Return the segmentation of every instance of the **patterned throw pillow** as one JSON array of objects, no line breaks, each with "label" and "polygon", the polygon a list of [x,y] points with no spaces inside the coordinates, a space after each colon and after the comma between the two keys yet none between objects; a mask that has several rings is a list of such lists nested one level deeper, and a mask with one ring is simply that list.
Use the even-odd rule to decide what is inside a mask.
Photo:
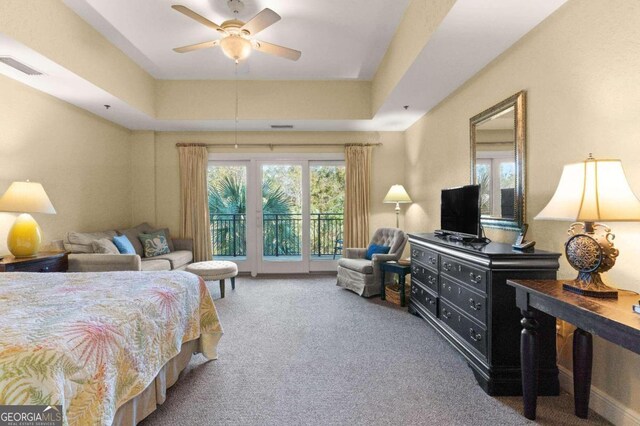
[{"label": "patterned throw pillow", "polygon": [[142,244],[144,252],[144,256],[148,258],[170,253],[170,250],[168,244],[167,239],[163,230],[162,230],[147,234],[143,233],[139,234],[139,238]]}]

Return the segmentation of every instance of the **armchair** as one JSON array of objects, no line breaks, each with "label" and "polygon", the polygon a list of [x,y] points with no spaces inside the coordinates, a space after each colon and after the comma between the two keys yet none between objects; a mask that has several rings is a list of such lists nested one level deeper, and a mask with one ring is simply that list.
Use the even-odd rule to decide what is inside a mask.
[{"label": "armchair", "polygon": [[[375,296],[380,294],[380,263],[397,260],[401,257],[405,246],[408,240],[407,236],[402,230],[395,228],[379,228],[374,234],[370,243],[380,245],[389,246],[390,250],[388,254],[374,254],[371,260],[366,259],[367,248],[345,248],[343,257],[338,262],[338,266],[337,285],[350,290],[364,297],[368,297]],[[387,274],[386,279],[390,285],[393,279],[392,274]]]}]

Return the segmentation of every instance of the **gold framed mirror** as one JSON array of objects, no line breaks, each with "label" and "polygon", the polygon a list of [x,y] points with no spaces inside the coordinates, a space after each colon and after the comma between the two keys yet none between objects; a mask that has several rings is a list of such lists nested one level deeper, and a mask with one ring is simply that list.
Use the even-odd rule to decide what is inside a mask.
[{"label": "gold framed mirror", "polygon": [[480,185],[481,223],[485,227],[516,230],[521,228],[525,219],[525,189],[526,91],[521,91],[475,116],[470,119],[471,158],[471,183]]}]

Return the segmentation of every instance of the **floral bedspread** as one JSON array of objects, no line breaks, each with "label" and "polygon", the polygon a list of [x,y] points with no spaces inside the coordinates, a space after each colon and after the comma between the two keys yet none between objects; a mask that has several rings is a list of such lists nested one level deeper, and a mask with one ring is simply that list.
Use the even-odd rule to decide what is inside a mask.
[{"label": "floral bedspread", "polygon": [[67,425],[111,424],[117,408],[143,391],[154,379],[163,365],[180,352],[183,343],[200,338],[200,352],[209,359],[215,359],[217,343],[222,334],[215,306],[203,281],[194,275],[184,272],[111,272],[107,273],[0,273],[0,405],[35,404],[62,405]]}]

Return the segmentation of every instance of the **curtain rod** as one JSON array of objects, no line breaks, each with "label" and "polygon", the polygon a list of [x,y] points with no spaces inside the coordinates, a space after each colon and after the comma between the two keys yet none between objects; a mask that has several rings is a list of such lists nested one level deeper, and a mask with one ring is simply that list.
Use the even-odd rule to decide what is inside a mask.
[{"label": "curtain rod", "polygon": [[[265,143],[250,143],[248,144],[237,144],[237,148],[250,147],[266,147],[272,149],[275,147],[283,146],[286,147],[312,147],[317,146],[324,147],[337,146],[341,147],[354,146],[380,146],[384,144],[380,143],[357,143],[339,144],[335,143],[331,144],[319,144],[315,145],[305,144],[295,144],[275,143],[271,144]],[[176,147],[196,146],[213,147],[236,147],[236,144],[229,143],[227,144],[214,144],[192,143],[176,143]]]}]

